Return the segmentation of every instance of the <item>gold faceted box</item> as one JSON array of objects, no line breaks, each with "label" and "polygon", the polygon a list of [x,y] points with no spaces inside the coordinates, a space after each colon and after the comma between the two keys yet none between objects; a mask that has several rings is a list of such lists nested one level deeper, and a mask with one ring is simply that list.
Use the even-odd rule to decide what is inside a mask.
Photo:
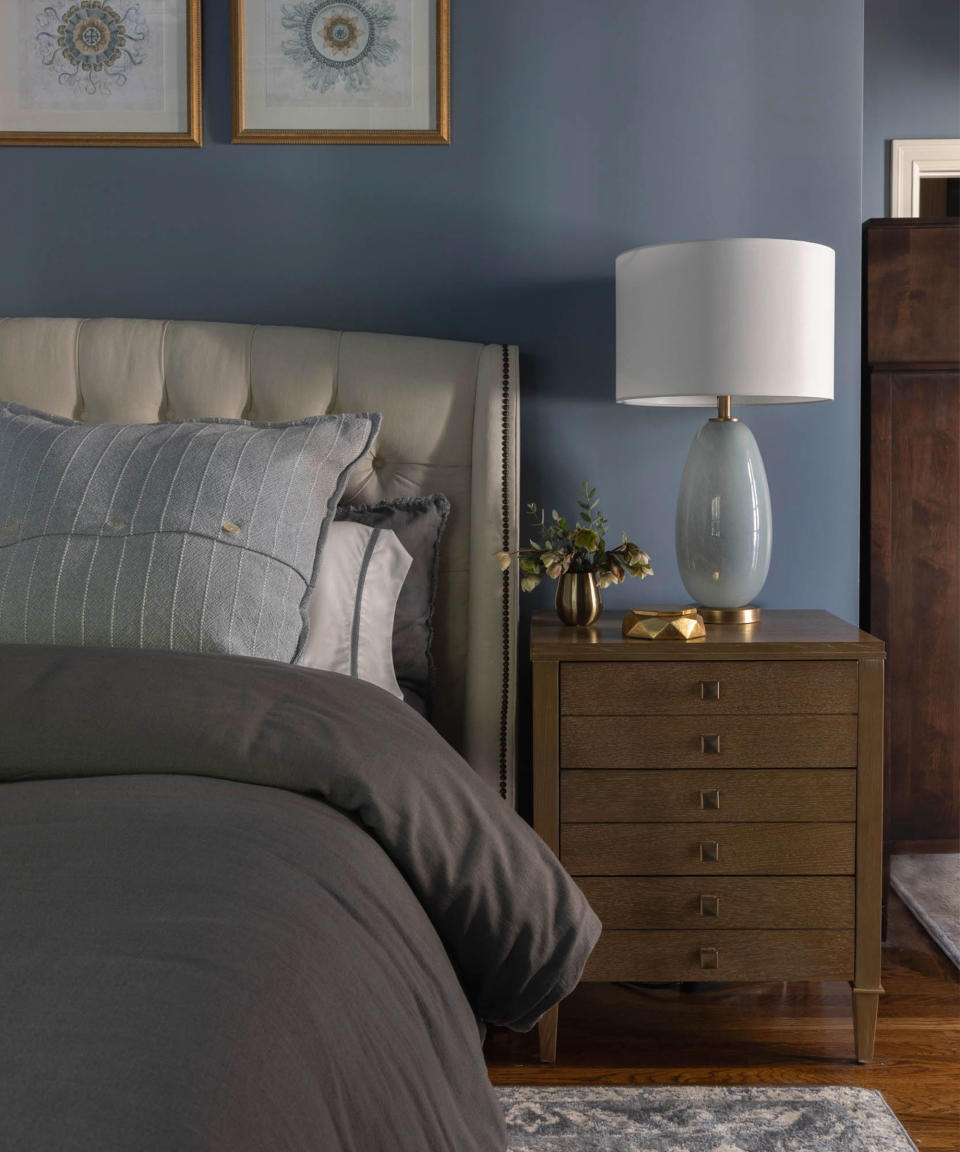
[{"label": "gold faceted box", "polygon": [[639,609],[630,609],[622,620],[622,632],[624,637],[634,639],[687,641],[702,638],[707,634],[703,619],[695,607],[682,608],[672,607],[651,607]]}]

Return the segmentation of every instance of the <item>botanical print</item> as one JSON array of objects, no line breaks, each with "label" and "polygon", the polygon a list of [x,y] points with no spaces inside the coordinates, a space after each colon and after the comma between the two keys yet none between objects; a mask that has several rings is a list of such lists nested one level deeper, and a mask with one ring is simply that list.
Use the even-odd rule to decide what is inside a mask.
[{"label": "botanical print", "polygon": [[88,0],[84,3],[45,3],[41,0],[20,0],[20,107],[40,109],[82,109],[115,107],[127,110],[162,109],[162,39],[152,34],[151,10],[147,2],[111,4],[103,0]]},{"label": "botanical print", "polygon": [[398,51],[398,42],[389,36],[389,29],[396,17],[394,4],[368,4],[312,3],[306,0],[282,9],[282,25],[295,33],[294,37],[283,42],[282,48],[288,58],[303,69],[309,87],[325,92],[341,82],[350,93],[370,88],[372,68],[387,66],[395,61]]},{"label": "botanical print", "polygon": [[81,88],[88,94],[102,92],[107,95],[126,84],[128,71],[142,64],[150,31],[136,4],[122,15],[107,4],[92,2],[81,5],[75,4],[61,14],[56,8],[47,5],[37,18],[36,44],[42,64],[56,72],[58,83],[73,89]]},{"label": "botanical print", "polygon": [[267,105],[308,107],[333,106],[400,107],[409,105],[412,98],[411,53],[411,0],[350,0],[297,0],[267,6],[268,54],[276,64],[266,71]]}]

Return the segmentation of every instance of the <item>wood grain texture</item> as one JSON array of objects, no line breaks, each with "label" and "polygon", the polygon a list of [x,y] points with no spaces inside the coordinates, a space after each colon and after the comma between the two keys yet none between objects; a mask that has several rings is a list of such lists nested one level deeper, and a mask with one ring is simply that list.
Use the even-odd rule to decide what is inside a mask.
[{"label": "wood grain texture", "polygon": [[960,852],[960,836],[941,840],[893,841],[891,845],[893,852],[900,854],[948,853],[955,853]]},{"label": "wood grain texture", "polygon": [[882,660],[863,660],[860,667],[860,719],[858,761],[856,873],[857,877],[856,939],[857,944],[855,991],[875,992],[880,989],[882,907],[881,885],[883,820],[882,816],[883,764],[882,721],[884,701],[884,669]]},{"label": "wood grain texture", "polygon": [[[699,931],[605,931],[587,965],[584,976],[585,981],[684,981],[715,980],[748,981],[807,979],[849,979],[853,972],[854,947],[853,934],[851,930],[761,931],[703,929]],[[718,966],[705,975],[700,953],[702,949],[717,949]]]},{"label": "wood grain texture", "polygon": [[867,359],[869,363],[957,362],[960,358],[960,221],[943,221],[934,226],[919,227],[905,219],[899,227],[867,227],[865,249]]},{"label": "wood grain texture", "polygon": [[[582,824],[561,824],[561,861],[574,877],[596,875],[693,875],[700,876],[764,874],[783,875],[845,875],[854,873],[856,828],[852,823],[770,823],[716,825],[706,828],[688,824]],[[718,844],[717,862],[701,861],[701,844]]]},{"label": "wood grain texture", "polygon": [[854,1023],[855,1057],[858,1063],[865,1064],[873,1060],[875,1045],[875,1037],[881,991],[869,991],[852,986],[852,1007]]},{"label": "wood grain texture", "polygon": [[883,927],[883,752],[884,660],[866,659],[860,662],[858,756],[855,969],[852,991],[856,1060],[866,1063],[873,1059],[881,972],[881,940]]},{"label": "wood grain texture", "polygon": [[581,628],[564,627],[553,612],[535,612],[531,624],[530,655],[532,660],[644,661],[775,660],[819,660],[852,659],[882,651],[882,643],[873,636],[821,610],[765,610],[760,620],[752,625],[707,625],[707,635],[702,640],[655,642],[624,639],[621,634],[622,613],[606,612],[593,626]]},{"label": "wood grain texture", "polygon": [[558,1022],[559,1006],[554,1006],[545,1013],[540,1019],[537,1026],[539,1046],[539,1059],[545,1063],[554,1063],[556,1059],[558,1032]]},{"label": "wood grain texture", "polygon": [[[814,768],[853,767],[857,761],[857,721],[855,716],[839,716],[643,717],[566,716],[561,719],[560,764],[562,768],[599,769],[661,769],[667,764],[677,769],[760,767]],[[719,735],[719,752],[704,752],[701,736]]]},{"label": "wood grain texture", "polygon": [[534,666],[533,673],[533,825],[535,830],[555,854],[559,854],[559,779],[557,769],[559,753],[559,676],[557,663],[543,663]]},{"label": "wood grain texture", "polygon": [[885,990],[877,1026],[875,1062],[860,1066],[853,1058],[849,987],[845,982],[741,984],[673,984],[657,987],[600,983],[584,983],[564,1002],[557,1064],[540,1065],[535,1036],[491,1028],[485,1047],[490,1078],[496,1084],[852,1085],[881,1091],[922,1152],[956,1152],[960,1146],[960,975],[895,896],[891,899],[882,980]]},{"label": "wood grain texture", "polygon": [[[604,771],[596,770],[562,770],[561,775],[561,819],[568,822],[688,822],[703,824],[751,821],[851,821],[856,819],[856,771],[852,769],[772,769]],[[719,803],[717,808],[703,806],[710,803]]]},{"label": "wood grain texture", "polygon": [[887,840],[955,839],[960,825],[960,629],[957,625],[957,606],[960,601],[960,372],[929,374],[888,373],[873,377],[870,387],[871,434],[870,453],[870,626],[886,640],[889,650],[886,730],[888,789]]},{"label": "wood grain texture", "polygon": [[[576,880],[607,930],[688,930],[715,927],[722,929],[852,929],[854,925],[854,878],[847,876],[807,877],[781,876],[740,877],[580,877]],[[701,914],[701,900],[705,895],[717,898],[707,906],[717,911],[715,916]]]},{"label": "wood grain texture", "polygon": [[867,558],[865,620],[889,647],[886,737],[886,846],[927,840],[956,843],[960,826],[960,637],[956,607],[960,597],[960,220],[886,220],[868,222],[864,244],[866,399],[869,421],[864,464],[869,512],[863,551]]},{"label": "wood grain texture", "polygon": [[[548,616],[535,617],[531,639],[537,731],[534,765],[539,824],[553,843],[558,816],[561,859],[599,908],[606,928],[590,970],[593,978],[654,981],[853,978],[855,974],[857,815],[876,812],[853,788],[859,757],[875,765],[882,700],[858,672],[860,661],[882,668],[883,643],[821,612],[769,612],[753,627],[713,627],[704,642],[649,644],[622,639],[617,616],[604,617],[592,628],[564,629]],[[702,674],[728,682],[718,698],[732,704],[727,712],[702,713]],[[542,1025],[544,1051],[549,1060],[557,1040],[557,1016]],[[860,1056],[869,1048],[869,1012],[857,1009]],[[870,830],[863,830],[864,867],[871,867]],[[864,880],[859,889],[868,902],[874,880]],[[872,940],[869,916],[863,926],[863,940]]]},{"label": "wood grain texture", "polygon": [[[857,709],[857,664],[847,661],[741,661],[642,663],[563,663],[561,673],[561,713],[572,715],[688,714],[702,716],[714,715],[855,713]],[[708,682],[719,684],[719,699],[705,699],[701,685]]]}]

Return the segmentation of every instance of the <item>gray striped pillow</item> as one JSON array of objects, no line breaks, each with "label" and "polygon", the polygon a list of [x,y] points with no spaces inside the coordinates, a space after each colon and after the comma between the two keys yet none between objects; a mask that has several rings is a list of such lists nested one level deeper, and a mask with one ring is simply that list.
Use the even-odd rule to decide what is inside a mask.
[{"label": "gray striped pillow", "polygon": [[148,425],[87,425],[0,402],[0,642],[158,648],[230,653],[292,662],[305,642],[308,623],[305,609],[327,530],[351,467],[367,451],[380,425],[378,414],[325,415],[282,425],[226,420],[204,420]]}]

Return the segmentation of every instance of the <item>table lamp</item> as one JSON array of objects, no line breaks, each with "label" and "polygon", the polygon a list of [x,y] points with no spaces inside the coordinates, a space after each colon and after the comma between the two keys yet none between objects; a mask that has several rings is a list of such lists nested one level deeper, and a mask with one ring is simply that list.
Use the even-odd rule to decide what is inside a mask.
[{"label": "table lamp", "polygon": [[684,467],[676,513],[676,548],[681,580],[708,623],[749,623],[759,618],[760,610],[751,603],[763,587],[769,567],[772,529],[769,492],[763,461],[753,434],[732,412],[733,405],[780,404],[833,399],[835,252],[822,244],[781,239],[739,238],[642,247],[621,254],[616,261],[616,399],[624,404],[716,408],[718,413],[697,432]]}]

